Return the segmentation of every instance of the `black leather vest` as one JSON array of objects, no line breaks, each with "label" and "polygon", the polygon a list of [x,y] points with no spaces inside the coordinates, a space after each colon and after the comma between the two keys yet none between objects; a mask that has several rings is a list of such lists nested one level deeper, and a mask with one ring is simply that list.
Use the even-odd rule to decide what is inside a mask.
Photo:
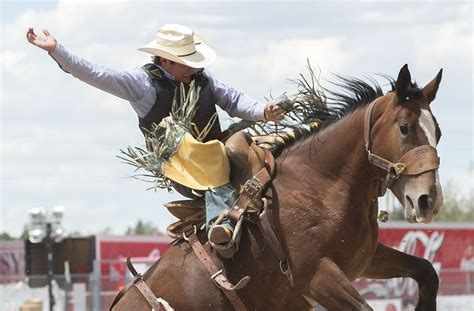
[{"label": "black leather vest", "polygon": [[[179,96],[179,92],[175,92],[179,87],[179,82],[167,78],[164,72],[154,64],[150,63],[143,66],[142,68],[152,80],[156,89],[156,100],[154,105],[145,117],[139,119],[139,125],[140,129],[144,135],[151,130],[153,124],[159,124],[161,120],[170,114],[175,93]],[[194,117],[192,120],[200,131],[202,131],[216,111],[214,96],[209,85],[208,78],[201,73],[198,73],[195,79],[197,84],[201,87],[200,96],[197,105],[197,109]],[[206,137],[204,142],[214,139],[220,139],[221,130],[218,118]]]}]

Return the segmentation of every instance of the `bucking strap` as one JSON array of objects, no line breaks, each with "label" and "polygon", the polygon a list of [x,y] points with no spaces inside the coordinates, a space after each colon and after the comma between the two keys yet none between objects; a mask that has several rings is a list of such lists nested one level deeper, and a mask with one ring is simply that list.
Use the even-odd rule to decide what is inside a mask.
[{"label": "bucking strap", "polygon": [[159,302],[157,298],[146,284],[142,278],[140,278],[134,285],[139,291],[141,294],[147,301],[152,307],[152,310],[155,311],[166,310],[166,308]]},{"label": "bucking strap", "polygon": [[127,267],[134,277],[133,284],[138,290],[141,294],[151,306],[154,311],[166,310],[166,308],[160,303],[158,299],[144,281],[142,275],[136,271],[131,262],[130,257],[127,257]]},{"label": "bucking strap", "polygon": [[223,273],[222,269],[219,269],[204,248],[199,240],[194,234],[187,238],[187,239],[198,258],[211,276],[211,278],[215,283],[221,289],[232,305],[236,311],[242,311],[247,310],[245,306],[238,295],[235,290],[241,289],[247,284],[251,277],[246,276],[239,281],[236,285],[233,285],[226,277]]}]

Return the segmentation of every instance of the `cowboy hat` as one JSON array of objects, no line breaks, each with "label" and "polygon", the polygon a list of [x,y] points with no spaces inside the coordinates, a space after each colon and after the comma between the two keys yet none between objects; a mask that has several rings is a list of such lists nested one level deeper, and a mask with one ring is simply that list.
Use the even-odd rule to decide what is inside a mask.
[{"label": "cowboy hat", "polygon": [[155,39],[143,47],[138,48],[138,50],[157,56],[194,68],[203,68],[208,66],[213,63],[216,57],[216,53],[212,47],[204,38],[193,32],[190,28],[175,24],[165,24],[158,32]]}]

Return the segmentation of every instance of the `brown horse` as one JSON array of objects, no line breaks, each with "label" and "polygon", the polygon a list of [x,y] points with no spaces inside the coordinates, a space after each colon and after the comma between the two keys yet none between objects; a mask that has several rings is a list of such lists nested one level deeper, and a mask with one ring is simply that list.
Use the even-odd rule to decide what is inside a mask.
[{"label": "brown horse", "polygon": [[[231,260],[223,259],[206,245],[214,260],[220,264],[228,278],[235,283],[244,276],[251,276],[251,281],[238,294],[248,310],[311,310],[310,302],[315,301],[329,310],[372,310],[350,282],[361,277],[380,279],[399,277],[411,277],[419,284],[419,300],[416,310],[435,310],[439,280],[435,271],[429,261],[403,253],[378,243],[377,198],[380,194],[380,186],[386,181],[405,208],[405,217],[410,222],[429,223],[442,205],[442,195],[438,177],[438,160],[435,149],[441,133],[429,106],[435,97],[441,78],[442,71],[422,89],[411,82],[410,72],[405,64],[393,84],[393,91],[383,95],[380,88],[358,80],[343,79],[346,90],[352,92],[354,96],[339,94],[339,104],[332,109],[338,117],[326,127],[316,133],[312,133],[286,147],[277,158],[277,173],[270,188],[273,205],[272,218],[276,232],[285,248],[292,273],[291,283],[281,272],[279,264],[254,225],[244,226],[239,250]],[[233,310],[231,304],[213,282],[187,242],[175,243],[144,275],[145,282],[157,297],[164,298],[174,310]],[[150,305],[133,286],[118,301],[112,310],[151,310]],[[205,243],[205,233],[199,233],[199,239]]]}]

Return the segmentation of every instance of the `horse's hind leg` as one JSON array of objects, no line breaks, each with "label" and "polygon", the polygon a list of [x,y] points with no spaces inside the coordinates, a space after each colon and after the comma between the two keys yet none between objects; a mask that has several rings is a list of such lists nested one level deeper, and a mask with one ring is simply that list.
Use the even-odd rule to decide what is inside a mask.
[{"label": "horse's hind leg", "polygon": [[365,301],[361,295],[356,290],[344,274],[332,260],[328,258],[322,258],[319,263],[319,266],[316,273],[310,282],[309,295],[328,310],[373,310]]},{"label": "horse's hind leg", "polygon": [[410,255],[388,247],[380,243],[378,243],[374,256],[367,269],[364,271],[363,276],[368,278],[381,279],[400,277],[409,277],[413,279],[418,283],[419,289],[419,300],[416,311],[428,311],[436,310],[436,298],[439,285],[439,279],[432,265],[428,260]]}]

